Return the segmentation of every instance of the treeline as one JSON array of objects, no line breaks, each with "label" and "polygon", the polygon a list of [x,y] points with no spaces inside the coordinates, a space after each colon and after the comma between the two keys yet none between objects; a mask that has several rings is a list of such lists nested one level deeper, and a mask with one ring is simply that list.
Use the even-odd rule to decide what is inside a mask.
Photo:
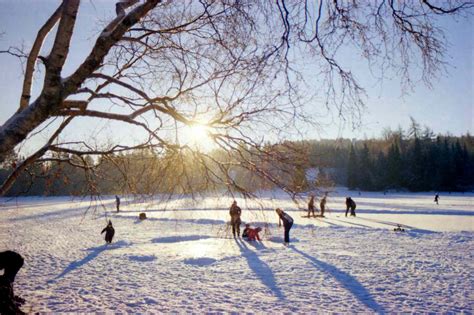
[{"label": "treeline", "polygon": [[[253,192],[262,189],[270,189],[283,186],[295,191],[301,191],[333,185],[343,185],[353,189],[367,190],[452,191],[474,190],[474,138],[468,134],[464,136],[436,135],[427,128],[421,130],[414,120],[408,130],[386,130],[380,139],[352,140],[347,139],[291,142],[276,145],[268,144],[261,148],[261,152],[244,146],[237,152],[214,151],[204,155],[195,152],[162,155],[149,150],[101,156],[96,159],[86,156],[81,157],[58,153],[29,168],[19,176],[8,195],[55,195],[197,193],[230,188],[239,191]],[[0,168],[0,182],[4,181],[16,165],[22,161],[22,157],[13,157]]]},{"label": "treeline", "polygon": [[[275,145],[270,145],[256,149],[242,145],[238,151],[229,152],[218,150],[204,154],[198,151],[180,151],[160,154],[151,150],[141,150],[125,153],[104,155],[94,159],[89,156],[81,157],[66,153],[54,154],[43,161],[27,168],[17,179],[7,196],[31,195],[90,195],[113,194],[196,194],[227,189],[241,193],[249,193],[262,189],[273,189],[277,184],[296,190],[301,190],[306,187],[304,167],[295,167],[294,160],[303,160],[289,149],[290,143]],[[23,162],[23,157],[13,157],[0,168],[0,182],[4,181],[18,164]],[[278,152],[271,155],[267,152]]]},{"label": "treeline", "polygon": [[344,140],[310,141],[301,144],[310,147],[309,164],[330,174],[331,179],[338,185],[345,185],[351,189],[370,190],[377,191],[390,189],[416,191],[465,191],[474,189],[474,138],[469,134],[459,137],[444,135],[434,135],[430,129],[421,130],[413,127],[406,131],[401,130],[395,131],[387,130],[382,139],[360,140],[356,141]]}]

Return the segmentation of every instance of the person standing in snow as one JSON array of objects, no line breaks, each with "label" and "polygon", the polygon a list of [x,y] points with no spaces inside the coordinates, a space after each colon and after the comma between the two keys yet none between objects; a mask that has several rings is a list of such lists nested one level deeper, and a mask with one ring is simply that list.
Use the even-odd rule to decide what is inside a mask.
[{"label": "person standing in snow", "polygon": [[325,210],[326,200],[327,195],[326,195],[321,199],[320,203],[321,215],[321,217],[324,217]]},{"label": "person standing in snow", "polygon": [[284,243],[285,245],[289,245],[290,241],[289,234],[291,228],[293,224],[293,218],[279,208],[275,209],[279,217],[279,226],[281,226],[281,222],[283,221],[284,231]]},{"label": "person standing in snow", "polygon": [[440,195],[436,194],[434,199],[434,203],[435,201],[437,205],[439,205],[438,200],[439,200],[439,196]]},{"label": "person standing in snow", "polygon": [[311,195],[310,199],[308,203],[308,217],[309,219],[311,212],[314,218],[315,216],[316,218],[315,214],[314,197],[314,195]]},{"label": "person standing in snow", "polygon": [[346,211],[345,216],[347,217],[349,209],[351,210],[350,215],[355,217],[356,216],[355,211],[356,207],[356,203],[354,201],[351,197],[347,197],[346,200]]},{"label": "person standing in snow", "polygon": [[116,202],[116,208],[117,212],[119,212],[120,204],[120,199],[117,195],[115,196]]},{"label": "person standing in snow", "polygon": [[238,206],[236,201],[234,200],[230,208],[229,213],[231,217],[231,221],[232,231],[234,238],[237,236],[240,236],[241,212],[241,208]]},{"label": "person standing in snow", "polygon": [[102,230],[101,234],[104,234],[102,233],[106,232],[105,236],[105,240],[107,244],[109,244],[111,243],[114,236],[115,232],[114,228],[113,228],[111,220],[110,219],[106,227]]}]

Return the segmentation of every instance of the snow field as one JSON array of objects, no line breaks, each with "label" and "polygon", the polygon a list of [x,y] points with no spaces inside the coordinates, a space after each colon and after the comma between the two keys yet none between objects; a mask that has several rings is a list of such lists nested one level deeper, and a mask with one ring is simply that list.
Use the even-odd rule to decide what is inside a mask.
[{"label": "snow field", "polygon": [[[123,198],[121,213],[115,213],[113,197],[102,202],[107,214],[102,207],[90,208],[90,202],[66,198],[21,198],[14,200],[2,199],[0,205],[0,250],[14,249],[25,257],[25,265],[18,274],[14,290],[28,302],[22,309],[28,312],[263,312],[281,313],[288,312],[472,312],[474,308],[473,252],[474,212],[474,195],[441,195],[439,207],[433,203],[432,194],[401,194],[385,196],[380,193],[365,193],[353,197],[357,204],[357,218],[345,218],[343,198],[348,193],[344,191],[329,197],[328,204],[330,211],[324,219],[302,218],[303,213],[286,196],[264,196],[255,202],[238,200],[243,210],[243,221],[266,227],[262,243],[234,240],[227,224],[229,199],[207,198],[198,202],[183,198],[177,198],[165,204],[147,201],[138,203]],[[277,228],[276,205],[288,211],[296,221],[291,233],[292,244],[288,247],[282,245],[283,228]],[[113,244],[106,245],[100,233],[107,218],[112,220],[116,233]],[[392,231],[398,222],[404,225],[408,232],[400,233]],[[138,222],[138,212],[146,212],[149,219]]]}]

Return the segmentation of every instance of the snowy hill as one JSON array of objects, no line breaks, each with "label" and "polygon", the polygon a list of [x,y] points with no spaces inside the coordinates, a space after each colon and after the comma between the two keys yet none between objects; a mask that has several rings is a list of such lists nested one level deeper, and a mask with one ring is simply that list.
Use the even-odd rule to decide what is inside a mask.
[{"label": "snowy hill", "polygon": [[[262,242],[250,242],[232,238],[228,222],[229,198],[208,198],[199,202],[186,198],[177,198],[166,203],[150,201],[140,202],[122,199],[122,211],[116,214],[113,197],[96,207],[89,202],[64,198],[34,198],[0,199],[0,250],[13,249],[25,257],[25,264],[18,274],[15,286],[16,293],[27,300],[23,310],[30,312],[270,312],[469,312],[473,311],[474,195],[440,195],[440,205],[435,205],[432,194],[412,194],[352,193],[357,205],[357,217],[345,217],[344,197],[352,192],[340,191],[328,197],[327,218],[302,218],[305,213],[284,195],[268,193],[255,201],[237,200],[243,210],[242,221],[265,227]],[[277,206],[285,209],[296,220],[290,234],[292,243],[288,248],[283,245],[283,229],[277,226],[278,220],[274,210]],[[112,220],[116,231],[114,243],[106,245],[100,232],[108,219]],[[396,224],[402,224],[407,232],[393,232]],[[148,219],[144,221],[137,220],[139,212],[146,212]]]}]

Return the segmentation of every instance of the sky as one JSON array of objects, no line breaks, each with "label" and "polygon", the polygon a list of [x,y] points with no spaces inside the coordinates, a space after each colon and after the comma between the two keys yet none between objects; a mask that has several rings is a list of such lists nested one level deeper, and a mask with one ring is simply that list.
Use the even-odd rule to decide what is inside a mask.
[{"label": "sky", "polygon": [[[381,83],[367,74],[364,68],[353,70],[367,91],[366,108],[359,127],[355,129],[349,124],[335,120],[320,130],[306,133],[306,137],[311,139],[344,137],[361,139],[381,136],[382,132],[385,128],[396,129],[400,126],[406,130],[412,117],[423,126],[428,126],[436,133],[449,133],[453,135],[461,135],[467,132],[474,134],[474,73],[473,64],[474,56],[473,45],[474,41],[473,18],[446,22],[442,22],[441,26],[445,29],[449,44],[447,59],[449,64],[448,73],[433,81],[431,88],[420,82],[408,95],[402,91],[399,78],[386,79]],[[60,1],[54,0],[0,0],[0,42],[0,50],[4,50],[11,46],[19,46],[30,47],[39,28],[54,10]],[[84,0],[81,4],[78,21],[70,54],[71,59],[62,75],[65,75],[81,62],[88,52],[100,29],[100,21],[114,15],[114,1]],[[7,120],[16,110],[20,94],[22,81],[22,65],[16,58],[3,54],[0,57],[0,124]],[[118,131],[100,124],[88,124],[88,128],[101,129],[107,134],[114,134]],[[79,120],[78,124],[85,130],[84,123]],[[315,99],[315,104],[308,103],[308,106],[317,106]]]}]

